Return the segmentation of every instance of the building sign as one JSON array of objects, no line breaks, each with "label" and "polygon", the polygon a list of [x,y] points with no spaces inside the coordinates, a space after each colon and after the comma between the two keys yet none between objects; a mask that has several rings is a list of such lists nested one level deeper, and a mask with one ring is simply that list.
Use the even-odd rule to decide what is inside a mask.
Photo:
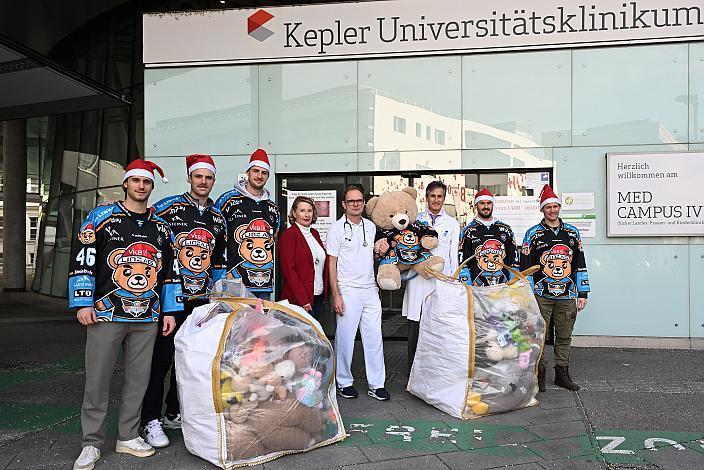
[{"label": "building sign", "polygon": [[617,153],[607,154],[607,236],[704,236],[704,191],[702,191],[702,175],[704,175],[704,152],[674,152],[672,153],[655,153],[633,154]]},{"label": "building sign", "polygon": [[701,39],[704,35],[704,6],[700,0],[629,0],[616,2],[608,0],[554,2],[549,0],[486,2],[450,0],[390,0],[369,2],[193,12],[144,14],[144,62],[148,67],[224,63],[266,62],[351,58],[370,58],[389,55],[440,54],[541,48],[574,47],[608,43],[612,44]]}]

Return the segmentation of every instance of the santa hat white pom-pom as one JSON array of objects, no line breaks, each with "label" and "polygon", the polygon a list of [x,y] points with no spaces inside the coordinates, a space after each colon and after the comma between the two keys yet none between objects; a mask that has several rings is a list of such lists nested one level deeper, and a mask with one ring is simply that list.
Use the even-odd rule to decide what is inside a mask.
[{"label": "santa hat white pom-pom", "polygon": [[165,177],[162,177],[162,182],[164,183],[168,183],[168,181],[169,181],[167,177],[163,176]]}]

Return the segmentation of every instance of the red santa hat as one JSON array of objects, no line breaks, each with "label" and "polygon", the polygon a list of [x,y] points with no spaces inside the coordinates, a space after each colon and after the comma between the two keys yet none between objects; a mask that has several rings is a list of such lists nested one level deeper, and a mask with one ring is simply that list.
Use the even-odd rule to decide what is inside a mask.
[{"label": "red santa hat", "polygon": [[486,200],[489,201],[494,202],[494,194],[486,188],[484,188],[475,194],[474,203],[476,204],[477,202]]},{"label": "red santa hat", "polygon": [[192,172],[198,169],[205,169],[209,170],[215,174],[216,170],[215,164],[211,156],[208,155],[198,154],[187,155],[186,160],[187,174],[190,176]]},{"label": "red santa hat", "polygon": [[560,259],[569,260],[572,255],[572,250],[567,246],[563,244],[555,244],[550,250],[546,256],[547,260],[556,259]]},{"label": "red santa hat", "polygon": [[158,259],[161,258],[161,253],[151,244],[143,242],[136,242],[129,245],[118,259],[116,260],[118,265],[130,263],[144,264],[156,268]]},{"label": "red santa hat", "polygon": [[546,184],[542,189],[540,195],[540,210],[542,210],[544,206],[551,203],[555,203],[560,204],[560,200],[559,199],[550,186]]},{"label": "red santa hat", "polygon": [[504,251],[504,247],[500,241],[493,239],[491,239],[484,242],[480,249],[480,254],[502,254]]},{"label": "red santa hat", "polygon": [[94,231],[94,227],[92,223],[88,222],[83,228],[82,231]]},{"label": "red santa hat", "polygon": [[191,231],[186,237],[183,242],[183,246],[197,246],[206,249],[211,249],[214,244],[214,236],[207,230],[200,228],[196,228]]},{"label": "red santa hat", "polygon": [[154,172],[156,171],[160,175],[163,182],[167,183],[169,179],[166,178],[162,169],[156,164],[150,161],[138,159],[131,162],[126,168],[123,178],[123,182],[133,176],[139,176],[149,178],[154,182]]},{"label": "red santa hat", "polygon": [[248,170],[254,166],[257,166],[267,170],[267,171],[271,171],[269,159],[267,153],[262,149],[257,149],[252,153],[247,170]]},{"label": "red santa hat", "polygon": [[263,219],[259,218],[251,221],[244,232],[243,238],[270,238],[273,232],[271,227],[269,223]]}]

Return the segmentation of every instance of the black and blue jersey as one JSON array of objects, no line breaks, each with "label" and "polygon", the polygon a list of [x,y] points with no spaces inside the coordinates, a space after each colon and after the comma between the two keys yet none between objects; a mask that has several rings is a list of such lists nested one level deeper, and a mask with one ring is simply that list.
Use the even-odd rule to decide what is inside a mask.
[{"label": "black and blue jersey", "polygon": [[546,225],[544,221],[532,227],[526,232],[523,243],[521,261],[524,270],[531,266],[538,265],[541,269],[530,277],[535,294],[541,297],[551,299],[567,299],[586,298],[590,289],[588,274],[579,231],[576,227],[565,223],[560,219],[560,225],[556,228],[552,228]]},{"label": "black and blue jersey", "polygon": [[489,226],[476,219],[472,219],[468,225],[463,228],[460,234],[459,251],[459,262],[474,256],[460,272],[460,281],[475,286],[487,286],[505,283],[513,277],[509,270],[503,267],[501,263],[512,268],[517,268],[519,264],[518,255],[514,239],[514,234],[510,226],[498,220],[493,221]]},{"label": "black and blue jersey", "polygon": [[274,248],[276,236],[280,229],[281,222],[278,208],[274,202],[267,198],[256,200],[246,193],[241,188],[237,187],[220,196],[214,205],[222,214],[225,220],[227,228],[227,277],[242,280],[243,285],[253,292],[272,292],[274,281]]},{"label": "black and blue jersey", "polygon": [[168,223],[175,237],[176,259],[175,267],[182,279],[183,287],[183,294],[185,298],[201,295],[207,293],[212,289],[214,282],[225,277],[226,269],[226,257],[227,234],[225,221],[222,215],[214,206],[213,202],[209,199],[206,207],[199,207],[198,201],[191,197],[189,193],[167,197],[155,203],[153,207],[157,216],[161,218]]},{"label": "black and blue jersey", "polygon": [[126,209],[121,202],[100,206],[91,211],[81,227],[72,251],[68,277],[69,308],[95,307],[98,322],[156,322],[161,314],[171,314],[182,311],[181,295],[181,282],[174,269],[174,237],[167,223],[150,211],[144,214],[135,214]]}]

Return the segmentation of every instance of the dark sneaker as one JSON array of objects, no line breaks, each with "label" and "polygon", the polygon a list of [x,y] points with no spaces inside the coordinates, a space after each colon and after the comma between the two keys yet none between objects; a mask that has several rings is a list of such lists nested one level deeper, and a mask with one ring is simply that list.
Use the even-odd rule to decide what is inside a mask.
[{"label": "dark sneaker", "polygon": [[343,388],[337,387],[337,391],[338,395],[348,399],[353,399],[358,398],[358,392],[353,386],[349,386]]},{"label": "dark sneaker", "polygon": [[163,417],[162,422],[164,428],[169,429],[181,429],[182,425],[181,418],[181,414],[179,413],[175,415],[167,414]]},{"label": "dark sneaker", "polygon": [[390,399],[390,395],[386,389],[382,387],[382,388],[373,389],[369,389],[368,392],[368,396],[369,396],[376,399],[381,401],[385,401]]}]

